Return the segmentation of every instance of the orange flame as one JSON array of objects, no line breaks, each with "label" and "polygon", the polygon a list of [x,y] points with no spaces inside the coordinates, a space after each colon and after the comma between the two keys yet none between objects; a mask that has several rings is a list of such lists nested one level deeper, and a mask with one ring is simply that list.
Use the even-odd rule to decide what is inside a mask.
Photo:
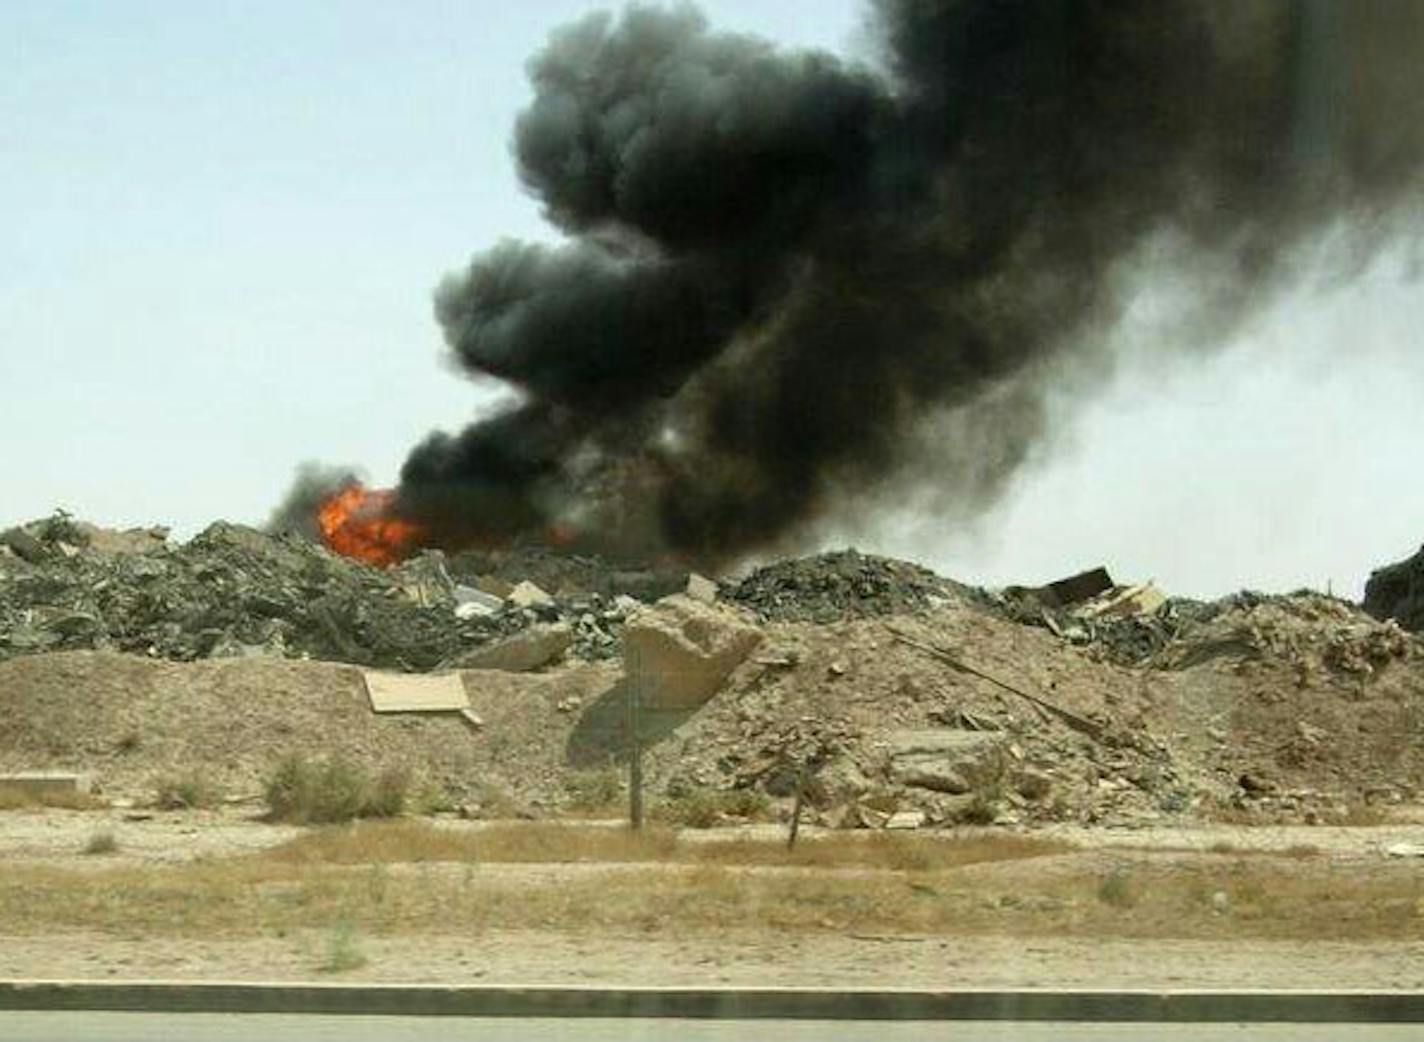
[{"label": "orange flame", "polygon": [[402,560],[413,552],[425,531],[420,525],[390,513],[395,497],[394,490],[369,490],[359,484],[351,484],[325,498],[317,508],[316,520],[323,543],[334,552],[379,566],[387,566]]}]

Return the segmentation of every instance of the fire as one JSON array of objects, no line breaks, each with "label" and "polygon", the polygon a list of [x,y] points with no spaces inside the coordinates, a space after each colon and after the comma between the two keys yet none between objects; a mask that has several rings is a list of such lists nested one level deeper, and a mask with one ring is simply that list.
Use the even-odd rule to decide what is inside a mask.
[{"label": "fire", "polygon": [[415,549],[424,532],[420,525],[391,513],[395,497],[393,489],[370,490],[359,484],[351,484],[325,498],[317,508],[316,521],[324,545],[340,554],[380,566],[387,566],[403,559]]}]

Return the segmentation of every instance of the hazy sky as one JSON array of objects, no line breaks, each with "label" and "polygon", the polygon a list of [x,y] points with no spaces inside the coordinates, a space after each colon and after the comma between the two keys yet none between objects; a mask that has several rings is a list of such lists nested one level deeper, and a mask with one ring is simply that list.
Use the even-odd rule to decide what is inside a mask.
[{"label": "hazy sky", "polygon": [[[529,96],[522,65],[552,27],[604,4],[566,0],[431,2],[253,2],[241,4],[8,0],[0,6],[0,525],[63,508],[105,524],[167,523],[186,536],[215,518],[261,521],[303,460],[358,464],[374,483],[391,483],[408,448],[432,428],[461,426],[489,397],[444,365],[429,298],[437,279],[503,236],[549,237],[533,202],[520,191],[507,148],[513,117]],[[1370,567],[1412,552],[1424,539],[1424,350],[1424,292],[1393,257],[1348,291],[1303,291],[1272,309],[1230,346],[1170,364],[1142,342],[1152,331],[1123,330],[1119,373],[1019,480],[1002,507],[966,530],[925,517],[893,517],[854,538],[860,547],[909,555],[969,582],[1036,581],[1102,562],[1124,579],[1153,577],[1174,593],[1311,585],[1357,596]],[[850,0],[708,0],[701,5],[717,26],[840,51],[856,48],[861,6]]]}]

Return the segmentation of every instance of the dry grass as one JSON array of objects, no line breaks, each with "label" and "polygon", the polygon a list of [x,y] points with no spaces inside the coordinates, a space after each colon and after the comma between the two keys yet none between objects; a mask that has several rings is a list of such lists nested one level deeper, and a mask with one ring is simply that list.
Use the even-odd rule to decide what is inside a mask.
[{"label": "dry grass", "polygon": [[0,785],[0,811],[7,810],[42,808],[50,808],[84,810],[98,809],[107,805],[103,799],[94,795],[71,791],[60,791],[37,794],[19,786]]},{"label": "dry grass", "polygon": [[625,808],[625,789],[620,771],[612,763],[603,767],[569,772],[564,781],[564,785],[567,795],[566,809],[576,815],[585,816],[598,816],[615,815]]},{"label": "dry grass", "polygon": [[290,753],[278,763],[266,782],[264,794],[272,820],[301,824],[341,822],[357,818],[397,816],[405,810],[410,798],[411,777],[403,770],[386,770],[372,777],[362,765],[340,757],[312,760]]},{"label": "dry grass", "polygon": [[201,771],[191,771],[181,774],[163,776],[156,780],[154,803],[158,808],[168,810],[203,809],[220,805],[224,793]]},{"label": "dry grass", "polygon": [[938,871],[786,872],[716,864],[585,865],[538,869],[474,864],[361,865],[253,858],[169,866],[64,868],[51,865],[21,865],[0,874],[0,920],[13,935],[82,930],[126,935],[251,936],[303,930],[331,931],[343,922],[362,935],[474,935],[492,929],[677,934],[763,929],[812,934],[819,932],[928,935],[986,934],[1145,938],[1340,940],[1424,938],[1424,883],[1413,866],[1382,862],[1344,869],[1325,861],[1126,858],[1114,862],[1132,896],[1130,912],[1103,895],[1105,872],[1100,854],[1084,853],[1055,861],[1055,870],[1031,875],[1014,863]]},{"label": "dry grass", "polygon": [[946,838],[889,833],[847,834],[804,839],[792,850],[779,841],[745,839],[694,841],[680,840],[672,830],[656,827],[636,833],[622,827],[594,827],[541,823],[500,824],[474,829],[441,828],[419,821],[365,822],[308,832],[262,855],[270,859],[303,863],[354,864],[421,862],[559,863],[575,862],[700,864],[738,866],[881,869],[928,872],[974,863],[1031,858],[1070,850],[1066,843],[1018,836],[989,834]]},{"label": "dry grass", "polygon": [[721,789],[690,787],[669,795],[661,804],[652,808],[655,819],[674,825],[693,828],[711,828],[729,819],[764,820],[769,816],[770,799],[759,788]]},{"label": "dry grass", "polygon": [[118,843],[112,831],[102,830],[91,834],[82,850],[84,855],[105,855],[117,852],[118,848]]}]

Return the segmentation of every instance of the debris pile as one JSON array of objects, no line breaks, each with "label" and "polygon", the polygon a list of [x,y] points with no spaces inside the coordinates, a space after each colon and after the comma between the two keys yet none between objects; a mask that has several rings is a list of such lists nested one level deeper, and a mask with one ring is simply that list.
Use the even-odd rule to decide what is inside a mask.
[{"label": "debris pile", "polygon": [[1153,664],[1163,668],[1182,669],[1222,656],[1283,661],[1299,669],[1303,679],[1312,672],[1328,671],[1366,677],[1397,660],[1410,658],[1419,643],[1391,620],[1380,622],[1347,602],[1308,590],[1285,595],[1267,595],[1245,591],[1202,606],[1180,627],[1175,640]]},{"label": "debris pile", "polygon": [[1424,546],[1410,558],[1375,570],[1367,582],[1363,604],[1365,611],[1380,620],[1394,619],[1407,630],[1424,634]]},{"label": "debris pile", "polygon": [[335,554],[297,535],[274,535],[219,521],[184,545],[172,546],[161,529],[111,533],[60,515],[0,533],[0,659],[23,653],[81,649],[124,651],[175,660],[261,655],[321,659],[407,670],[427,670],[453,665],[472,650],[540,623],[565,623],[572,631],[571,652],[587,659],[618,655],[621,623],[639,602],[584,592],[557,601],[530,582],[499,597],[455,577],[439,552],[426,553],[385,571]]},{"label": "debris pile", "polygon": [[1073,644],[1090,647],[1112,661],[1126,665],[1139,664],[1166,648],[1203,606],[1197,601],[1167,597],[1151,582],[1122,587],[1114,584],[1106,569],[1100,567],[1041,587],[1010,586],[998,591],[976,591],[980,604],[1002,617],[1024,625],[1041,626]]},{"label": "debris pile", "polygon": [[853,549],[772,563],[754,571],[728,589],[726,598],[750,609],[764,622],[811,622],[823,624],[857,618],[922,612],[965,595],[968,589],[915,564],[860,553]]}]

